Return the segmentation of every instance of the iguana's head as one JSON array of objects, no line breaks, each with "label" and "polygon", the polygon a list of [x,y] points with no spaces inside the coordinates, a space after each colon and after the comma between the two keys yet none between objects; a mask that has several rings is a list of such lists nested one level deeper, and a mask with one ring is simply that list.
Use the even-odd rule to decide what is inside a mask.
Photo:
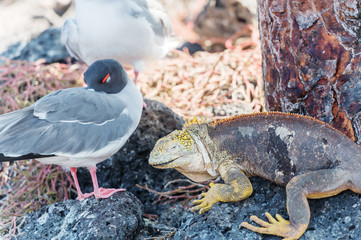
[{"label": "iguana's head", "polygon": [[206,125],[206,123],[201,123],[195,120],[189,122],[184,125],[182,130],[176,130],[164,137],[158,140],[150,155],[149,162],[150,165],[156,168],[174,168],[192,180],[199,182],[214,179],[217,175],[213,169],[212,169],[208,153],[202,143],[198,135],[199,131],[202,131],[201,124]]}]

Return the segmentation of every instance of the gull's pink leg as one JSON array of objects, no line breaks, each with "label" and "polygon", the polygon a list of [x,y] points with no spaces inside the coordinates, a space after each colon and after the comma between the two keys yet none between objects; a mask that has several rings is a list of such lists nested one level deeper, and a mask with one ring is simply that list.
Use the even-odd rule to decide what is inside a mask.
[{"label": "gull's pink leg", "polygon": [[[137,82],[138,77],[139,73],[138,71],[134,70],[135,77],[134,82],[135,85]],[[147,108],[147,106],[145,102],[143,100],[143,109]]]},{"label": "gull's pink leg", "polygon": [[89,193],[83,194],[81,191],[77,177],[77,168],[71,167],[70,169],[72,177],[73,177],[75,186],[77,191],[78,196],[77,199],[80,200],[80,201],[93,195],[93,193]]},{"label": "gull's pink leg", "polygon": [[87,69],[83,70],[82,75],[83,78],[82,87],[87,87],[87,85],[84,80],[84,74],[86,70]]},{"label": "gull's pink leg", "polygon": [[94,166],[88,168],[93,182],[94,191],[93,193],[96,198],[107,198],[114,194],[116,192],[126,191],[124,190],[126,189],[120,189],[122,188],[116,189],[109,188],[111,189],[103,188],[99,188],[97,179],[96,174],[96,167]]},{"label": "gull's pink leg", "polygon": [[138,71],[134,70],[135,77],[134,82],[135,85],[137,82],[138,77],[139,73]]}]

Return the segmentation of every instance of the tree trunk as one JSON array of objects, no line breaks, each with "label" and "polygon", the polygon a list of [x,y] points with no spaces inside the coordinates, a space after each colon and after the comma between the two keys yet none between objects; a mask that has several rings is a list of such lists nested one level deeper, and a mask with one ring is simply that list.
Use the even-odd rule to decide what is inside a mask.
[{"label": "tree trunk", "polygon": [[361,4],[359,0],[258,0],[259,24],[263,58],[263,74],[265,85],[266,106],[268,110],[298,113],[315,117],[328,123],[340,130],[359,144],[361,143],[361,10]]}]

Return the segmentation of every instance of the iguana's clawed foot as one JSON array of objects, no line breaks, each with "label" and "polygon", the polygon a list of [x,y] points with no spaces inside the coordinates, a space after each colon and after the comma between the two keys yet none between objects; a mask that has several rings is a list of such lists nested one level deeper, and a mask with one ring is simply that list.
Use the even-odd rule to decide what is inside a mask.
[{"label": "iguana's clawed foot", "polygon": [[283,217],[278,214],[275,215],[276,219],[273,217],[267,212],[265,214],[268,219],[269,222],[261,220],[256,216],[251,216],[249,220],[253,221],[263,227],[257,227],[252,225],[247,222],[242,222],[240,226],[244,227],[252,231],[257,232],[263,234],[275,235],[277,236],[284,237],[284,240],[298,239],[304,232],[307,226],[305,227],[297,227],[291,226],[289,221],[284,219]]},{"label": "iguana's clawed foot", "polygon": [[219,201],[217,195],[216,196],[216,191],[212,190],[212,188],[215,184],[214,183],[210,183],[209,185],[211,188],[207,191],[209,192],[203,193],[200,195],[202,198],[203,199],[193,201],[193,205],[197,205],[193,207],[189,210],[193,213],[199,210],[200,215],[201,214],[210,210],[213,205]]}]

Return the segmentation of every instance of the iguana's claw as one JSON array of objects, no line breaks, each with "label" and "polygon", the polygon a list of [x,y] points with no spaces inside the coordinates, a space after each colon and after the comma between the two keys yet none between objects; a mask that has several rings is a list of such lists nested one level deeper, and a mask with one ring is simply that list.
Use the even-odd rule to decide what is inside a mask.
[{"label": "iguana's claw", "polygon": [[273,217],[267,212],[265,214],[268,219],[269,222],[261,220],[256,216],[251,216],[249,220],[253,221],[263,227],[257,227],[252,225],[247,222],[242,222],[240,226],[244,227],[252,231],[257,232],[263,234],[267,234],[279,236],[284,237],[284,240],[298,239],[303,233],[305,230],[305,228],[301,226],[299,228],[291,226],[289,221],[284,219],[281,215],[277,214],[276,215],[276,219]]},{"label": "iguana's claw", "polygon": [[213,205],[214,204],[218,202],[219,200],[218,201],[215,195],[214,197],[214,191],[212,191],[212,187],[214,186],[214,183],[210,183],[209,185],[211,188],[209,191],[200,195],[202,198],[198,200],[194,200],[192,204],[197,206],[192,207],[190,210],[192,213],[197,211],[201,214],[210,210]]}]

